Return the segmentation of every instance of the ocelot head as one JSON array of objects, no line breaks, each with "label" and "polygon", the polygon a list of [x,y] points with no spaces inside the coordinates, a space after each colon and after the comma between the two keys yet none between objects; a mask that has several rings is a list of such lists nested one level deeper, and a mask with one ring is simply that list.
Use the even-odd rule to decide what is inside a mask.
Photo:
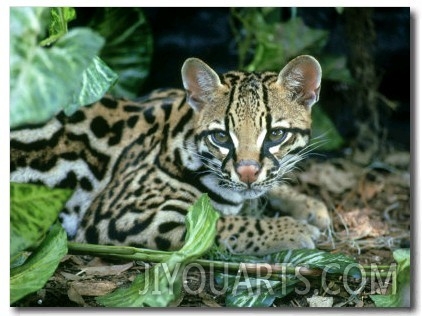
[{"label": "ocelot head", "polygon": [[184,87],[187,93],[187,101],[195,111],[196,144],[203,163],[217,178],[220,186],[239,192],[247,198],[256,198],[284,180],[283,176],[294,167],[295,163],[302,159],[301,152],[309,143],[311,123],[311,107],[319,98],[321,78],[321,68],[317,60],[310,56],[299,56],[291,61],[278,73],[271,72],[253,73],[235,71],[226,73],[220,76],[201,60],[194,58],[187,59],[182,68],[182,76]]}]

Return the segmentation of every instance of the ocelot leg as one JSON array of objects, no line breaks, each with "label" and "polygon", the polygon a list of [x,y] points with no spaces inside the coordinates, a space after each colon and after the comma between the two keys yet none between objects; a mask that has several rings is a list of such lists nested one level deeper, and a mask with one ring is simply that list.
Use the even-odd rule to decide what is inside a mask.
[{"label": "ocelot leg", "polygon": [[315,248],[314,241],[318,239],[320,232],[316,227],[303,223],[299,222],[292,218],[287,216],[285,217],[261,219],[243,216],[226,216],[220,218],[217,225],[218,236],[216,242],[234,253],[245,254],[263,255],[274,252],[287,249]]},{"label": "ocelot leg", "polygon": [[328,211],[326,205],[319,200],[297,192],[296,190],[287,185],[282,185],[269,192],[268,198],[271,208],[282,211],[284,213],[286,213],[299,221],[307,223],[317,227],[322,230],[328,229],[331,224],[331,219]]}]

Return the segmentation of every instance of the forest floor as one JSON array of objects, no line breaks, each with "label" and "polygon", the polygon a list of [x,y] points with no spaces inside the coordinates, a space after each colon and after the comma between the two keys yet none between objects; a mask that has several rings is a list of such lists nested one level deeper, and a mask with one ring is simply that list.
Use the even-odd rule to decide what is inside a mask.
[{"label": "forest floor", "polygon": [[[302,171],[298,173],[296,186],[300,191],[319,198],[326,203],[331,213],[333,222],[332,229],[323,236],[318,245],[319,249],[334,253],[341,253],[351,256],[361,265],[389,265],[394,262],[392,251],[399,248],[409,248],[411,235],[411,193],[410,152],[392,150],[384,157],[380,157],[378,161],[368,166],[360,165],[350,158],[309,158],[302,166]],[[117,261],[88,256],[67,255],[63,260],[54,274],[42,289],[20,300],[14,306],[25,307],[61,307],[98,306],[94,297],[107,294],[117,288],[128,285],[139,274],[145,271],[145,263]],[[284,307],[304,307],[313,306],[319,300],[324,301],[326,297],[332,297],[330,305],[340,307],[373,307],[374,304],[368,295],[388,293],[391,287],[383,288],[374,277],[361,290],[357,295],[352,295],[344,289],[340,289],[333,294],[320,286],[303,295],[295,293],[274,301],[273,306]],[[182,298],[171,306],[218,307],[225,307],[225,294],[215,295],[206,288],[196,294],[183,293]],[[186,283],[193,284],[201,277],[193,273],[187,275]]]}]

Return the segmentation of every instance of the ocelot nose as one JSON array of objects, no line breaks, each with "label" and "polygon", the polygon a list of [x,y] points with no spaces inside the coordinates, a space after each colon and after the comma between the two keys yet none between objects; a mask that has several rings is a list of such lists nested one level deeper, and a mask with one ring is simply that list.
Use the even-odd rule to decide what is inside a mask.
[{"label": "ocelot nose", "polygon": [[256,181],[261,170],[261,166],[260,165],[257,161],[253,160],[241,160],[240,162],[236,164],[235,169],[241,181],[249,185]]}]

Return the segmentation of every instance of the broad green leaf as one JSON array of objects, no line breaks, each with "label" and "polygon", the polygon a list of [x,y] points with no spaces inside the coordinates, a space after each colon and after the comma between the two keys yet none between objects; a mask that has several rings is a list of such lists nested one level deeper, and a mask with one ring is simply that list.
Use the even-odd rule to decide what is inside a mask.
[{"label": "broad green leaf", "polygon": [[97,298],[97,301],[104,306],[113,307],[139,307],[143,306],[160,307],[165,307],[180,296],[182,287],[183,275],[188,264],[202,255],[211,247],[214,242],[216,231],[216,222],[219,216],[212,207],[208,197],[205,193],[190,209],[186,218],[187,232],[187,236],[184,246],[178,251],[172,253],[169,259],[156,265],[145,273],[137,277],[131,285],[127,288],[122,288],[110,294]]},{"label": "broad green leaf", "polygon": [[377,307],[383,307],[387,308],[396,307],[403,307],[401,303],[402,300],[399,294],[395,294],[393,295],[370,295],[370,297]]},{"label": "broad green leaf", "polygon": [[276,296],[268,291],[264,291],[260,292],[255,289],[250,291],[247,289],[233,295],[231,294],[227,295],[225,302],[227,307],[268,307],[272,305],[276,297]]},{"label": "broad green leaf", "polygon": [[146,79],[148,75],[153,51],[152,34],[141,8],[97,8],[90,26],[106,39],[105,45],[101,51],[100,57],[118,74],[119,79],[110,92],[114,95],[121,97],[133,98],[139,96],[139,91],[143,83]]},{"label": "broad green leaf", "polygon": [[72,191],[63,189],[51,189],[44,186],[29,184],[11,183],[10,186],[11,203],[10,208],[10,256],[12,257],[19,252],[37,244],[47,231],[51,225],[55,222],[59,213],[62,209],[65,203],[72,193]]},{"label": "broad green leaf", "polygon": [[92,61],[88,68],[83,71],[82,76],[82,81],[79,88],[76,90],[76,94],[71,103],[64,107],[64,111],[66,115],[72,115],[80,106],[93,103],[103,96],[116,81],[119,76],[107,66],[97,55]]},{"label": "broad green leaf", "polygon": [[[231,288],[227,293],[225,301],[227,306],[232,307],[270,307],[276,298],[283,298],[294,291],[296,285],[299,281],[296,277],[288,276],[285,280],[281,281],[258,280],[254,282],[258,285],[238,291]],[[249,278],[252,281],[257,279]],[[268,282],[268,286],[265,282]]]},{"label": "broad green leaf", "polygon": [[10,286],[10,302],[12,304],[23,297],[42,288],[54,272],[63,257],[67,252],[67,238],[66,233],[60,224],[54,224],[45,239],[37,250],[28,259],[24,264],[18,267],[11,269]]},{"label": "broad green leaf", "polygon": [[76,18],[76,12],[74,8],[66,7],[54,7],[50,8],[50,12],[51,18],[49,28],[49,37],[40,43],[41,46],[45,46],[50,45],[60,38],[62,36],[68,32],[67,24]]},{"label": "broad green leaf", "polygon": [[357,279],[362,277],[361,272],[356,261],[352,258],[340,253],[336,253],[334,254],[315,249],[297,249],[293,250],[288,250],[272,255],[270,261],[276,263],[288,263],[293,266],[304,266],[310,268],[316,268],[324,270],[328,274],[338,274],[343,275],[344,272],[347,272],[349,276]]},{"label": "broad green leaf", "polygon": [[398,249],[393,252],[393,256],[398,265],[396,270],[396,274],[397,278],[392,282],[396,281],[397,282],[396,286],[393,282],[393,287],[397,287],[397,292],[390,295],[370,295],[370,297],[374,302],[377,307],[410,307],[410,299],[411,295],[410,282],[411,278],[410,269],[410,249]]},{"label": "broad green leaf", "polygon": [[270,70],[281,71],[281,66],[288,62],[292,58],[302,54],[310,53],[321,50],[328,38],[328,32],[324,30],[313,29],[305,25],[302,19],[298,17],[290,20],[284,23],[275,23],[265,27],[249,31],[256,32],[258,44],[253,61],[246,67],[247,70],[252,71]]},{"label": "broad green leaf", "polygon": [[10,258],[10,269],[17,267],[23,264],[28,258],[31,254],[31,252],[27,251],[21,251]]},{"label": "broad green leaf", "polygon": [[82,28],[74,29],[60,38],[51,48],[45,48],[38,45],[38,38],[43,35],[44,25],[34,20],[43,20],[45,16],[45,11],[34,8],[12,8],[10,17],[11,21],[10,44],[10,124],[12,128],[26,124],[42,123],[60,111],[66,105],[70,103],[73,97],[81,87],[82,75],[104,44],[104,39],[90,29]]},{"label": "broad green leaf", "polygon": [[[275,298],[282,298],[292,292],[298,284],[300,285],[303,279],[294,274],[284,273],[280,274],[281,281],[269,280],[263,276],[263,278],[257,278],[249,276],[243,271],[244,275],[238,273],[238,275],[232,276],[225,274],[219,274],[217,280],[220,285],[226,282],[228,290],[226,297],[226,302],[227,306],[236,307],[264,307],[271,306]],[[361,278],[361,272],[358,265],[353,259],[342,254],[331,254],[323,251],[311,249],[298,249],[296,250],[288,250],[268,256],[264,258],[256,257],[254,262],[270,262],[274,264],[281,264],[292,267],[302,267],[315,268],[323,270],[326,275],[333,274],[343,275],[345,273],[350,276],[356,278]],[[241,262],[243,256],[237,255],[232,257],[230,261]],[[246,260],[250,262],[254,259],[247,255]],[[240,277],[243,277],[240,283]]]},{"label": "broad green leaf", "polygon": [[[27,62],[32,57],[32,53],[30,54],[37,46],[37,40],[45,35],[45,30],[48,19],[49,10],[47,8],[35,7],[18,7],[10,9],[10,76],[11,93],[15,88],[22,88],[24,82],[18,80],[21,73],[25,67],[31,67]],[[19,84],[23,84],[20,87]]]},{"label": "broad green leaf", "polygon": [[264,274],[261,278],[257,278],[250,275],[240,266],[237,275],[233,275],[221,273],[216,276],[216,282],[221,286],[227,288],[225,300],[227,306],[232,307],[270,307],[276,298],[282,298],[292,292],[300,281],[295,275],[285,274],[280,275],[280,281],[269,280]]},{"label": "broad green leaf", "polygon": [[194,205],[190,207],[186,220],[187,232],[185,244],[180,251],[184,257],[190,260],[197,258],[203,254],[214,244],[216,232],[216,223],[219,217],[218,213],[213,208],[207,194],[203,194]]},{"label": "broad green leaf", "polygon": [[318,150],[326,150],[328,151],[333,150],[340,149],[344,143],[343,139],[337,130],[334,124],[325,112],[321,108],[318,104],[312,108],[312,136],[313,140],[317,143],[316,146]]},{"label": "broad green leaf", "polygon": [[313,249],[295,249],[291,250],[286,250],[261,257],[261,256],[240,255],[232,254],[229,256],[225,253],[220,254],[216,251],[214,251],[209,259],[216,260],[223,260],[232,262],[255,263],[260,263],[265,262],[271,264],[281,264],[292,267],[301,266],[311,268],[325,269],[326,273],[333,274],[342,274],[346,270],[349,276],[357,278],[361,278],[361,273],[355,260],[352,258],[340,253],[332,254],[321,250]]}]

